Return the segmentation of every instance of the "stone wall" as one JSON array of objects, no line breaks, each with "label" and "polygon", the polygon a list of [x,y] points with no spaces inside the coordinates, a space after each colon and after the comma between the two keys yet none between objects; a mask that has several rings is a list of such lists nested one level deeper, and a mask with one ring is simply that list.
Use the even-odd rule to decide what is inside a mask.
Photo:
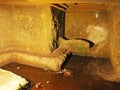
[{"label": "stone wall", "polygon": [[60,37],[63,37],[64,36],[65,28],[65,11],[63,11],[59,9],[52,6],[51,5],[52,16],[54,23],[54,27],[57,32],[58,35],[56,36],[58,36],[57,39]]},{"label": "stone wall", "polygon": [[5,43],[10,43],[11,42],[9,38],[11,38],[12,40],[11,31],[11,24],[12,26],[11,17],[11,11],[10,13],[11,10],[9,6],[0,5],[0,49],[2,49],[7,47],[10,46]]},{"label": "stone wall", "polygon": [[1,25],[0,26],[0,50],[2,50],[12,48],[16,48],[24,51],[28,51],[32,52],[45,54],[49,53],[55,48],[54,45],[54,41],[56,38],[56,32],[54,29],[54,24],[52,20],[52,14],[50,8],[50,6],[12,6],[0,5],[0,21]]},{"label": "stone wall", "polygon": [[110,56],[111,60],[114,70],[117,70],[115,71],[120,73],[120,16],[119,18],[120,14],[120,7],[118,7],[114,9],[111,13],[109,17],[109,21],[111,22],[111,30],[109,34],[110,49]]},{"label": "stone wall", "polygon": [[[65,37],[67,37],[69,39],[81,38],[88,39],[94,42],[95,43],[95,47],[90,50],[90,55],[94,56],[103,57],[108,57],[108,53],[109,53],[107,49],[106,48],[108,44],[107,39],[107,32],[109,31],[108,24],[109,23],[108,18],[108,14],[110,14],[106,11],[101,11],[97,12],[93,11],[90,11],[86,12],[66,12],[66,19],[65,26],[66,24],[65,33]],[[97,17],[96,19],[96,13],[100,14],[99,15],[98,19]],[[92,25],[92,29],[91,27]],[[103,41],[102,39],[103,37]]]},{"label": "stone wall", "polygon": [[[88,25],[93,25],[97,23],[98,22],[96,18],[95,17],[96,12],[90,11],[86,12],[66,12],[66,17],[65,28],[66,32],[65,30],[65,36],[70,39],[81,38],[85,38],[86,36],[86,29]],[[99,19],[101,19],[101,21],[106,22],[107,20],[107,12],[103,11],[104,12],[100,12],[99,15]]]}]

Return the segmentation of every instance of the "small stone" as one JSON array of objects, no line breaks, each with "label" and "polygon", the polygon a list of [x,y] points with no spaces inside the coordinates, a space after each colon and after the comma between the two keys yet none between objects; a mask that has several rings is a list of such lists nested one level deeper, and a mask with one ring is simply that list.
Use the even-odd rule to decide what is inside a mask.
[{"label": "small stone", "polygon": [[40,88],[44,87],[43,83],[39,82],[41,83],[37,83],[35,86],[36,88]]},{"label": "small stone", "polygon": [[50,81],[46,81],[46,84],[50,83]]},{"label": "small stone", "polygon": [[62,74],[64,72],[61,70],[56,73],[58,74]]},{"label": "small stone", "polygon": [[17,67],[17,69],[20,69],[20,67]]}]

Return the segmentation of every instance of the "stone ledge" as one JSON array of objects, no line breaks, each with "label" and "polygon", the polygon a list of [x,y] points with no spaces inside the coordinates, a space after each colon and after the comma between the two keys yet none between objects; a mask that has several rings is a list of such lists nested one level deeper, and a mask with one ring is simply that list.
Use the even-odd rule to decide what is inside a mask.
[{"label": "stone ledge", "polygon": [[61,68],[62,63],[64,62],[68,54],[70,53],[67,49],[63,48],[57,48],[55,51],[47,55],[42,54],[38,55],[38,54],[36,55],[32,53],[23,51],[16,50],[12,49],[6,50],[0,52],[0,66],[2,66],[12,62],[15,62],[27,65],[33,66],[35,67],[48,69],[56,71],[60,70]]}]

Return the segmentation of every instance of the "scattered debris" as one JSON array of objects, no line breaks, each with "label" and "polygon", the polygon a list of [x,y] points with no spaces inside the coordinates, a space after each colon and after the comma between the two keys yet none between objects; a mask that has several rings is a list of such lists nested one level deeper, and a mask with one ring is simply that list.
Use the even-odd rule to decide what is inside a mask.
[{"label": "scattered debris", "polygon": [[70,70],[64,69],[62,70],[61,70],[56,73],[61,74],[62,74],[66,77],[70,76],[73,77],[73,74]]},{"label": "scattered debris", "polygon": [[63,72],[63,70],[61,70],[56,73],[58,74],[62,74]]},{"label": "scattered debris", "polygon": [[44,84],[40,82],[41,83],[38,83],[34,86],[37,88],[43,88],[44,86]]},{"label": "scattered debris", "polygon": [[47,86],[48,83],[49,85],[50,81],[45,81],[47,82],[42,83],[44,82],[40,82],[36,84],[35,83],[35,88],[45,88],[43,87]]},{"label": "scattered debris", "polygon": [[64,72],[64,76],[66,77],[71,76],[71,71],[65,69]]},{"label": "scattered debris", "polygon": [[45,68],[44,70],[50,72],[52,71],[50,70]]}]

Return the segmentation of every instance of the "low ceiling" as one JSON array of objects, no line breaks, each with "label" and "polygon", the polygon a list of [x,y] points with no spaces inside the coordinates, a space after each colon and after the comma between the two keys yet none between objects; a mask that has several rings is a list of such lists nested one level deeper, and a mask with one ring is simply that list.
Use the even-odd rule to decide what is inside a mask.
[{"label": "low ceiling", "polygon": [[106,10],[110,10],[117,6],[119,4],[115,3],[109,3],[103,2],[105,3],[77,3],[73,5],[74,4],[69,4],[68,3],[69,7],[67,11],[69,12],[73,12],[76,11],[74,12],[85,11],[97,11]]},{"label": "low ceiling", "polygon": [[75,10],[75,12],[84,11],[91,11],[106,10],[110,10],[110,9],[115,7],[119,4],[119,0],[0,0],[0,4],[11,5],[15,5],[19,6],[17,5],[22,6],[20,5],[24,6],[23,5],[27,6],[36,5],[44,5],[48,4],[59,8],[62,10],[70,12],[74,12]]}]

